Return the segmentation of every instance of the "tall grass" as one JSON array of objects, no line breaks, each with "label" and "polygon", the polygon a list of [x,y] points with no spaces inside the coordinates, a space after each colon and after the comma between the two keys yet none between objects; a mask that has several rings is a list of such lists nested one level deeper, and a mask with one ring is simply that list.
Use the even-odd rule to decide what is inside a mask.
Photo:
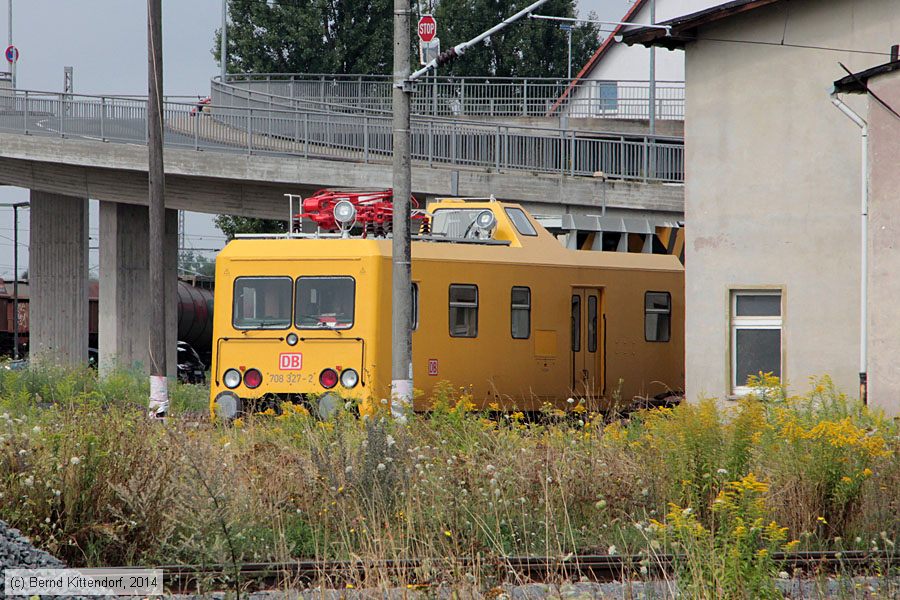
[{"label": "tall grass", "polygon": [[[892,548],[900,531],[900,442],[895,424],[840,395],[826,379],[814,382],[809,393],[791,399],[771,379],[758,382],[759,395],[725,408],[711,400],[638,413],[627,420],[610,422],[574,403],[568,416],[549,410],[540,423],[527,423],[521,413],[474,413],[465,391],[442,385],[434,398],[434,413],[411,416],[405,424],[379,418],[360,420],[349,410],[323,423],[298,407],[237,421],[232,427],[173,418],[164,424],[146,421],[142,409],[147,392],[143,378],[124,372],[99,383],[90,372],[0,372],[0,517],[32,536],[42,546],[75,565],[165,564],[325,558],[370,561],[416,557],[438,558],[430,568],[451,579],[467,576],[440,559],[465,558],[480,564],[496,564],[508,555],[562,556],[576,552],[645,553],[649,557],[668,550],[686,555],[681,585],[696,597],[715,597],[722,589],[736,597],[766,596],[775,565],[767,555],[785,548]],[[179,385],[174,391],[181,411],[202,405],[205,389]]]}]

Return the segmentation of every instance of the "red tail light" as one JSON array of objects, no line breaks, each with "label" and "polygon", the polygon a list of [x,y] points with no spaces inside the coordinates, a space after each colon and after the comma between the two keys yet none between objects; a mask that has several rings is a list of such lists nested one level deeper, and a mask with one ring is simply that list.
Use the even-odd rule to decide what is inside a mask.
[{"label": "red tail light", "polygon": [[247,388],[254,389],[258,387],[262,382],[262,375],[260,371],[256,369],[250,369],[245,372],[244,377],[244,383]]},{"label": "red tail light", "polygon": [[326,389],[330,389],[336,386],[338,382],[339,378],[337,373],[334,369],[326,368],[320,374],[319,381],[321,386]]}]

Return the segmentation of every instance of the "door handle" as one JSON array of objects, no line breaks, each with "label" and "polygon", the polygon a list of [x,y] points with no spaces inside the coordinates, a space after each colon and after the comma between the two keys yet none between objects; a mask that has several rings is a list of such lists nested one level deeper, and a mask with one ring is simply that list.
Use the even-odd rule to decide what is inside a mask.
[{"label": "door handle", "polygon": [[589,373],[587,369],[583,369],[582,372],[582,377],[584,381],[587,381],[589,378]]}]

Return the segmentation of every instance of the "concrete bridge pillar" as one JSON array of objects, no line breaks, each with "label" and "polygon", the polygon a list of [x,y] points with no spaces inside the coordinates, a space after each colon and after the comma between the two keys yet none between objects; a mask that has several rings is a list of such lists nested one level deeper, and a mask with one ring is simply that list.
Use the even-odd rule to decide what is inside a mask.
[{"label": "concrete bridge pillar", "polygon": [[30,285],[29,316],[29,337],[30,355],[33,361],[73,366],[85,364],[88,359],[89,316],[88,309],[88,199],[31,190],[30,197],[29,281]]},{"label": "concrete bridge pillar", "polygon": [[[100,201],[100,273],[99,338],[100,374],[105,375],[117,367],[138,369],[149,373],[149,318],[151,295],[149,276],[149,212],[146,206]],[[167,370],[170,378],[176,375],[177,340],[177,211],[167,209],[165,251],[167,278]]]}]

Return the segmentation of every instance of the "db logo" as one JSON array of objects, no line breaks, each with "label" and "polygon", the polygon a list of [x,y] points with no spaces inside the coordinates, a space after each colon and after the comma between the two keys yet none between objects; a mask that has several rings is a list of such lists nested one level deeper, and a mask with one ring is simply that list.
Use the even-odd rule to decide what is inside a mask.
[{"label": "db logo", "polygon": [[438,359],[428,359],[428,376],[438,376]]},{"label": "db logo", "polygon": [[280,353],[279,368],[282,370],[300,370],[302,367],[302,353]]}]

